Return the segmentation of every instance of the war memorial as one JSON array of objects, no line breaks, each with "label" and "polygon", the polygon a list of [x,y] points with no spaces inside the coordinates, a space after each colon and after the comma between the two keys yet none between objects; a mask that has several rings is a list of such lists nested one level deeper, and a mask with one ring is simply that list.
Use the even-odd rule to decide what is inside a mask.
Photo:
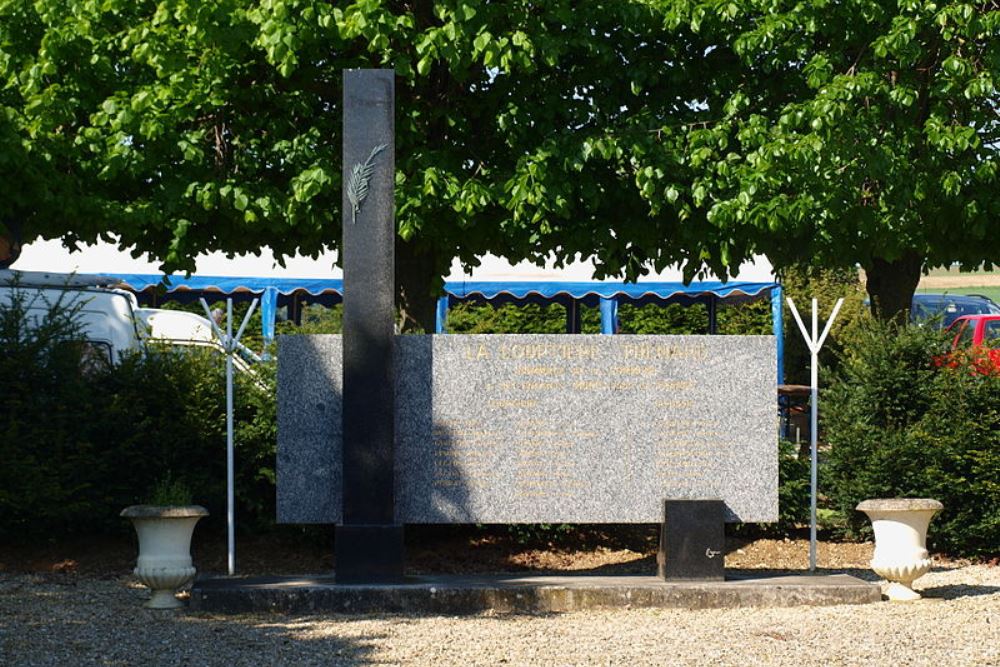
[{"label": "war memorial", "polygon": [[[724,578],[724,522],[769,522],[779,517],[774,338],[767,336],[401,335],[395,333],[393,178],[394,170],[394,74],[388,70],[348,70],[344,77],[343,197],[344,335],[292,336],[279,339],[277,493],[279,523],[335,525],[335,572],[316,576],[205,580],[194,585],[192,607],[209,610],[460,611],[553,611],[606,606],[693,606],[824,604],[878,601],[878,587],[844,575],[818,577]],[[657,573],[630,577],[421,576],[406,571],[404,532],[406,524],[623,523],[662,524]]]}]

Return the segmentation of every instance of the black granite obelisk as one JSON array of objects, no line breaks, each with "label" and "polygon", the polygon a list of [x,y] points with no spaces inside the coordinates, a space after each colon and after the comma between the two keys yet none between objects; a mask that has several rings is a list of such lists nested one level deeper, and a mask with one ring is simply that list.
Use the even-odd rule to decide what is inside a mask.
[{"label": "black granite obelisk", "polygon": [[403,526],[394,521],[394,373],[393,356],[395,309],[394,250],[394,70],[345,70],[344,75],[343,110],[343,242],[341,247],[344,276],[343,349],[343,487],[343,522],[335,531],[335,577],[340,583],[389,581],[402,578],[404,561]]}]

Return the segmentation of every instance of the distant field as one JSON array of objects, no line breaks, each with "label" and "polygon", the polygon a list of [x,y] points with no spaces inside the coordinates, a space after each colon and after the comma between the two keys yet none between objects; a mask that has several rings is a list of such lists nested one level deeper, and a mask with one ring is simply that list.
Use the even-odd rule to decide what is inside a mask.
[{"label": "distant field", "polygon": [[935,269],[922,278],[918,286],[918,292],[965,294],[978,294],[986,296],[1000,303],[1000,272],[992,271],[960,272],[956,269]]},{"label": "distant field", "polygon": [[976,276],[996,276],[1000,275],[1000,271],[990,271],[960,272],[956,269],[948,268],[949,269],[940,268],[930,271],[927,277],[932,278],[945,276],[954,277],[964,277],[973,278]]},{"label": "distant field", "polygon": [[935,287],[931,288],[925,287],[921,284],[917,291],[919,293],[939,293],[962,294],[974,294],[986,296],[996,302],[1000,303],[1000,286],[982,286],[960,287],[946,287],[948,288]]}]

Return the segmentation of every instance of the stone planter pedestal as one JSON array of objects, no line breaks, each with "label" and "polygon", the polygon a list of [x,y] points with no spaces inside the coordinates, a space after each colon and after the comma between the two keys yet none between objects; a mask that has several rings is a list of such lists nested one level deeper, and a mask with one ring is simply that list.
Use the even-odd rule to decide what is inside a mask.
[{"label": "stone planter pedestal", "polygon": [[209,515],[207,510],[200,506],[165,506],[137,505],[126,508],[120,515],[131,520],[137,533],[139,542],[139,555],[134,573],[142,582],[154,592],[146,607],[158,609],[168,609],[182,607],[184,603],[175,597],[175,590],[193,581],[195,573],[190,553],[191,538],[196,524],[201,517]]},{"label": "stone planter pedestal", "polygon": [[926,546],[926,536],[930,520],[943,506],[940,502],[932,499],[905,499],[872,499],[861,502],[856,509],[867,514],[872,523],[875,536],[875,550],[871,565],[876,574],[886,579],[889,583],[884,592],[890,601],[908,601],[922,598],[912,587],[912,582],[930,570],[931,562]]}]

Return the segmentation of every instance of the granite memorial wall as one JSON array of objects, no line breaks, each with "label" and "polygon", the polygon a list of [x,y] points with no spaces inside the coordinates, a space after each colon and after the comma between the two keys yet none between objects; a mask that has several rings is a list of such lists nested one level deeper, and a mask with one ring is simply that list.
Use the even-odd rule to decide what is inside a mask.
[{"label": "granite memorial wall", "polygon": [[[778,475],[773,336],[428,335],[395,337],[395,522],[404,523],[655,523],[662,520],[663,498],[722,498],[729,522],[776,521]],[[342,338],[334,335],[294,335],[279,338],[278,521],[286,523],[342,523]],[[381,418],[369,411],[368,420]]]}]

